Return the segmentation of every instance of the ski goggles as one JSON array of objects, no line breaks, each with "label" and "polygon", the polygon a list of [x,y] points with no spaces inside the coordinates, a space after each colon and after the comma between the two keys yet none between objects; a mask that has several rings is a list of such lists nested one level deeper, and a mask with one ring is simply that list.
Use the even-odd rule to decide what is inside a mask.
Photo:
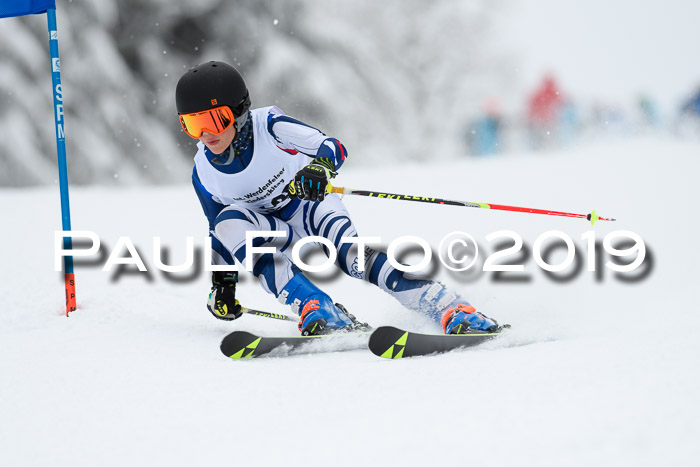
[{"label": "ski goggles", "polygon": [[182,127],[185,133],[191,137],[196,139],[200,138],[202,133],[205,131],[215,135],[219,135],[228,129],[233,125],[235,119],[232,110],[227,106],[220,106],[205,111],[185,114],[180,114],[179,116]]}]

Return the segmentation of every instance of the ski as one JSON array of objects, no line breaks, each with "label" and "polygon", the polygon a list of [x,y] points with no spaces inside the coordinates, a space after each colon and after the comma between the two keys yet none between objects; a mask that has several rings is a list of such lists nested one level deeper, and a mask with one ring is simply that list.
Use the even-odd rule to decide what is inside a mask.
[{"label": "ski", "polygon": [[494,332],[482,332],[476,331],[472,333],[456,335],[432,334],[424,334],[407,331],[389,326],[382,326],[375,329],[369,339],[369,348],[375,355],[390,359],[394,359],[448,352],[454,349],[477,346],[500,335],[510,325],[504,325]]},{"label": "ski", "polygon": [[224,355],[233,359],[246,359],[269,355],[284,356],[305,353],[331,352],[366,348],[369,331],[358,331],[310,336],[292,336],[270,337],[260,336],[244,331],[234,331],[223,338],[220,348]]}]

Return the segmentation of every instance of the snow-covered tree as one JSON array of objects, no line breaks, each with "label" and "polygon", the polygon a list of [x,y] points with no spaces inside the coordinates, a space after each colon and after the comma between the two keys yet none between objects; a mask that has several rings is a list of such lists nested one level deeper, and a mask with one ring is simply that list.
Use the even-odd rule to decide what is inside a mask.
[{"label": "snow-covered tree", "polygon": [[[353,1],[198,0],[99,1],[57,1],[70,180],[74,183],[163,183],[188,179],[194,142],[180,131],[174,104],[174,86],[185,69],[206,60],[222,60],[236,65],[247,79],[254,106],[274,105],[344,141],[356,163],[455,156],[466,118],[478,110],[485,96],[498,91],[507,75],[502,68],[504,61],[489,44],[494,15],[502,6],[501,2],[479,0],[422,2],[417,0]],[[51,184],[56,178],[55,155],[45,18],[40,16],[0,20],[0,164],[0,185]]]}]

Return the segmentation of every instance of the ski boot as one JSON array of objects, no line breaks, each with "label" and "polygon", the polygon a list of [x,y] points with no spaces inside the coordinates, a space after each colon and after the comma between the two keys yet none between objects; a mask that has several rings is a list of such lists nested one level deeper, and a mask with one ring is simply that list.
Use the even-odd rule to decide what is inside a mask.
[{"label": "ski boot", "polygon": [[330,297],[314,285],[302,274],[298,272],[283,289],[279,295],[279,301],[292,307],[293,312],[300,315],[300,320],[298,327],[303,336],[324,334],[341,330],[354,330],[365,323],[359,323],[341,304],[334,304]]},{"label": "ski boot", "polygon": [[494,332],[498,330],[499,326],[496,321],[477,312],[472,305],[460,304],[455,307],[447,310],[443,316],[441,322],[445,334],[466,334],[473,331]]},{"label": "ski boot", "polygon": [[446,334],[460,334],[477,331],[483,331],[492,332],[499,329],[498,322],[479,313],[463,298],[437,281],[421,280],[411,280],[401,275],[394,285],[394,294],[402,294],[408,299],[410,293],[413,297],[410,302],[406,299],[404,304],[413,309],[417,309],[440,322]]}]

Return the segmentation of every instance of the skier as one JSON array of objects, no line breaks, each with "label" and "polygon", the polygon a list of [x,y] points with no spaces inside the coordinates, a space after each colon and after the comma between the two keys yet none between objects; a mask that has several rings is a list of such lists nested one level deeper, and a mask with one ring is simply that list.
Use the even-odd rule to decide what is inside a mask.
[{"label": "skier", "polygon": [[554,140],[553,136],[559,137],[560,123],[565,104],[564,99],[560,91],[557,83],[553,76],[549,75],[544,78],[540,86],[530,98],[528,106],[528,116],[527,114],[529,132],[536,149],[541,149],[551,144]]},{"label": "skier", "polygon": [[[498,322],[479,313],[462,297],[438,282],[410,278],[391,266],[385,253],[365,247],[365,271],[359,271],[356,250],[350,243],[340,243],[343,237],[356,237],[357,233],[346,208],[336,193],[326,194],[329,180],[335,177],[347,158],[347,150],[338,139],[327,136],[317,129],[290,117],[275,106],[253,109],[246,84],[236,68],[222,62],[210,61],[190,69],[180,79],[176,88],[176,105],[182,127],[186,134],[198,140],[192,177],[194,187],[208,221],[213,251],[212,264],[234,265],[234,259],[246,264],[246,231],[281,231],[288,236],[275,253],[254,254],[252,272],[264,289],[300,316],[299,329],[304,336],[363,326],[339,304],[335,304],[328,295],[308,280],[291,260],[291,247],[301,236],[321,236],[331,240],[338,253],[336,264],[346,275],[370,282],[396,298],[407,308],[427,314],[442,324],[445,334],[465,333],[468,329],[495,330]],[[232,320],[242,316],[241,306],[235,296],[237,273],[215,271],[212,275],[212,286],[207,309],[218,319]],[[252,244],[257,247],[276,245],[273,238],[257,237]]]}]

